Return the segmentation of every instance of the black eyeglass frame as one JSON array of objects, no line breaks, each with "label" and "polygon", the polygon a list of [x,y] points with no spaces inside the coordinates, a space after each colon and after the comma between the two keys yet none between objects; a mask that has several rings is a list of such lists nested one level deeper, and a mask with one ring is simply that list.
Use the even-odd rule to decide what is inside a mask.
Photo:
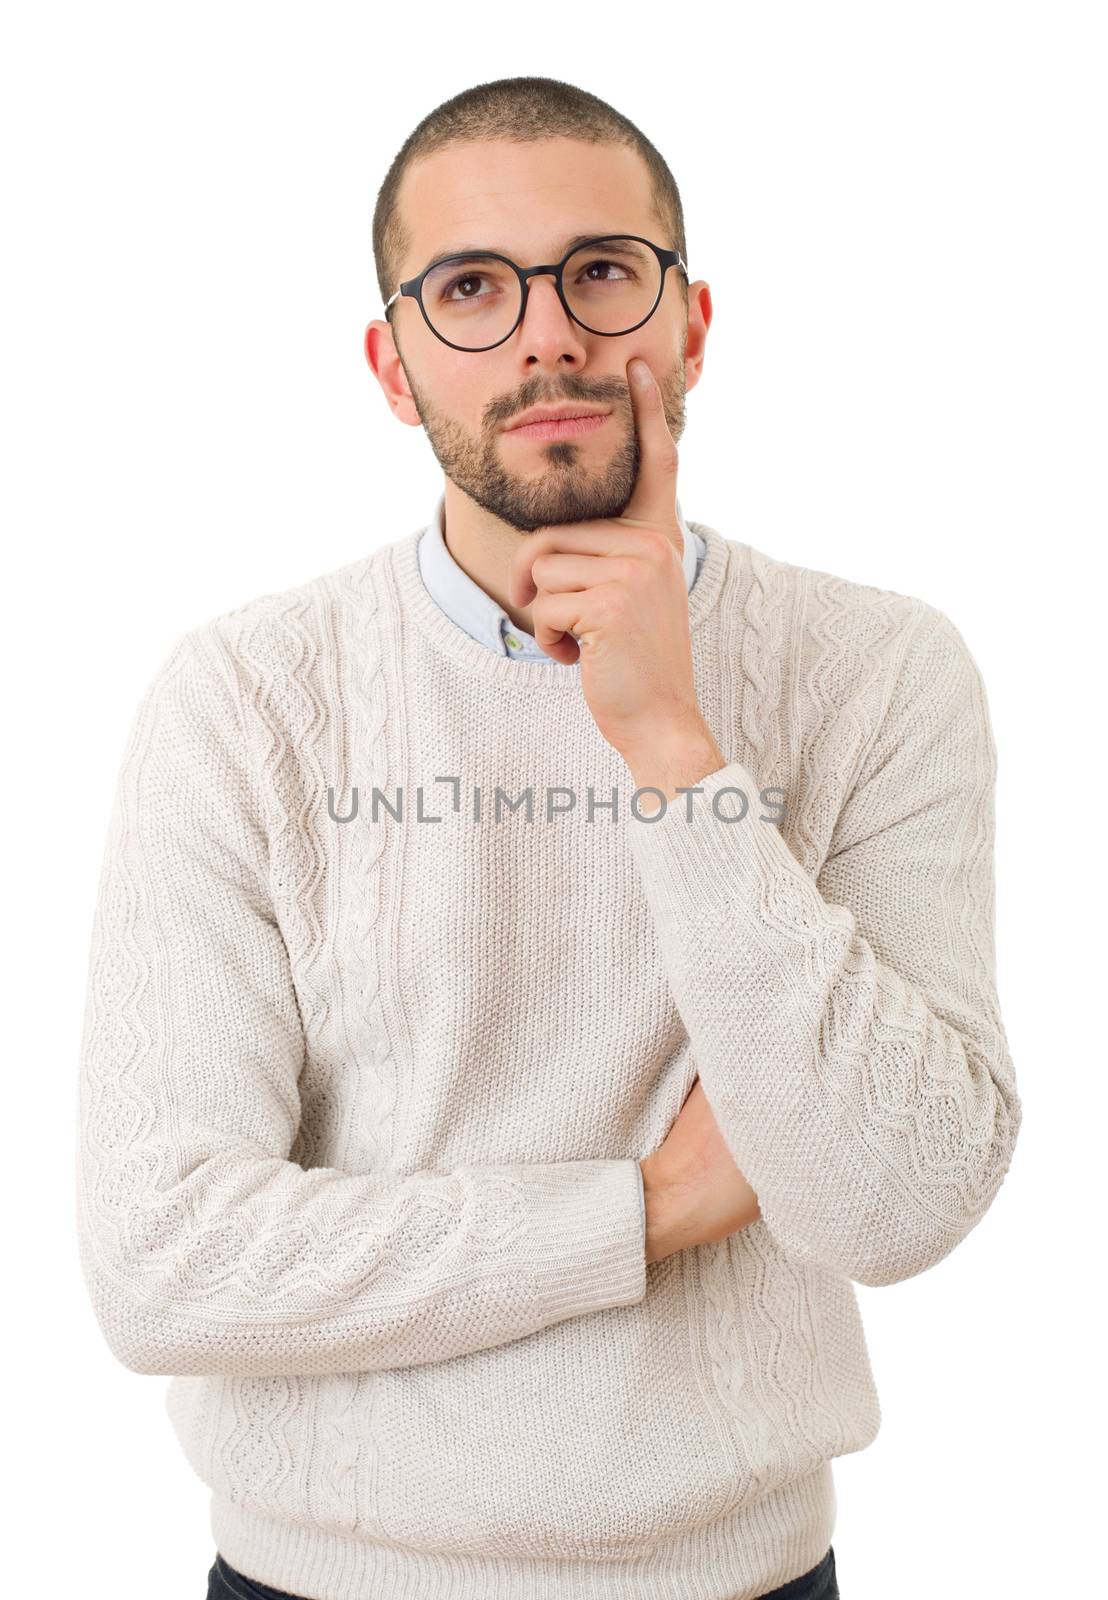
[{"label": "black eyeglass frame", "polygon": [[[678,267],[688,283],[688,271],[679,251],[660,247],[645,237],[620,233],[587,239],[571,248],[559,262],[522,268],[509,258],[496,252],[484,250],[460,253],[429,264],[418,276],[403,283],[385,303],[386,314],[400,295],[415,298],[430,332],[449,347],[467,353],[481,353],[498,346],[512,336],[522,321],[526,311],[530,278],[536,275],[554,274],[556,291],[567,316],[587,331],[605,337],[621,337],[644,325],[655,312],[664,292],[667,271],[671,266]],[[661,268],[658,293],[654,303],[639,323],[617,333],[593,329],[574,314],[566,299],[563,287],[563,269],[570,259],[581,251],[613,239],[629,239],[647,246],[654,252]],[[520,307],[514,326],[499,340],[485,347],[460,346],[447,339],[434,326],[423,303],[422,286],[427,274],[453,261],[464,262],[478,259],[501,261],[514,270],[520,284]]]}]

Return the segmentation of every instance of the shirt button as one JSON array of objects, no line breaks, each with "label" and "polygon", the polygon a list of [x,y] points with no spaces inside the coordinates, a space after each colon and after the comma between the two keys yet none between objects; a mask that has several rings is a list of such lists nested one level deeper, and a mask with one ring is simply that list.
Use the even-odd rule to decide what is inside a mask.
[{"label": "shirt button", "polygon": [[512,634],[506,634],[505,636],[507,644],[511,648],[519,648],[520,642],[518,638]]}]

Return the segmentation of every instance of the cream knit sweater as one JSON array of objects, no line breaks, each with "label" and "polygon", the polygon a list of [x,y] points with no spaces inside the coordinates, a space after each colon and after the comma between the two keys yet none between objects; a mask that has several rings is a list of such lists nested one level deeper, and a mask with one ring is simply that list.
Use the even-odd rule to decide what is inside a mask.
[{"label": "cream knit sweater", "polygon": [[[852,1282],[887,1285],[934,1267],[982,1218],[1009,1167],[1021,1113],[996,990],[993,933],[994,748],[982,678],[946,615],[919,600],[796,566],[692,523],[708,550],[688,603],[700,706],[730,763],[652,821],[631,815],[632,778],[591,720],[575,667],[498,657],[444,616],[420,581],[416,531],[297,589],[264,597],[182,635],[144,696],[122,764],[94,922],[80,1079],[77,1200],[81,1262],[99,1323],[115,1356],[135,1372],[172,1375],[166,1405],[189,1461],[212,1490],[212,1534],[227,1561],[256,1580],[316,1600],[584,1600],[748,1600],[815,1565],[835,1526],[831,1459],[871,1443],[881,1418]],[[659,1146],[698,1072],[729,1149],[759,1196],[762,1217],[729,1238],[645,1265],[638,1159]]]}]

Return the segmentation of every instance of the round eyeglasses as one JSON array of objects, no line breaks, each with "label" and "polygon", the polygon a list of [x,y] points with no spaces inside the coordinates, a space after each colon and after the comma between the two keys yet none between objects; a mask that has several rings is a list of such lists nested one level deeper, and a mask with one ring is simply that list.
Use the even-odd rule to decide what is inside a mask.
[{"label": "round eyeglasses", "polygon": [[634,331],[650,318],[660,301],[668,268],[675,265],[689,281],[686,266],[678,251],[665,249],[638,235],[607,235],[579,242],[557,263],[521,268],[507,257],[492,251],[457,254],[432,263],[417,277],[402,283],[385,304],[386,315],[401,294],[416,299],[430,331],[451,348],[475,353],[493,348],[512,336],[525,314],[530,277],[553,274],[559,299],[570,318],[587,331],[604,336],[618,336]]}]

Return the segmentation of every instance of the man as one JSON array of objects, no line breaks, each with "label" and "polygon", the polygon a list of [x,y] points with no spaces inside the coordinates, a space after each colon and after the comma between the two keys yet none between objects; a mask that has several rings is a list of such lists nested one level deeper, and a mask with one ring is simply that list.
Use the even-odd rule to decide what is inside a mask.
[{"label": "man", "polygon": [[683,517],[675,490],[685,392],[699,380],[712,310],[706,282],[687,283],[680,198],[658,151],[613,108],[565,83],[528,77],[480,85],[431,112],[400,150],[378,198],[373,237],[385,316],[366,329],[366,358],[396,418],[425,428],[446,480],[431,523],[293,591],[265,596],[184,635],[148,690],[125,758],[97,908],[81,1085],[80,1238],[91,1299],[114,1354],[134,1371],[173,1375],[166,1403],[187,1454],[213,1494],[211,1596],[683,1596],[706,1600],[835,1597],[833,1457],[868,1446],[881,1420],[852,1283],[892,1284],[933,1267],[979,1222],[1008,1170],[1021,1113],[995,988],[992,874],[994,750],[981,676],[953,623],[926,602],[791,565]]}]

